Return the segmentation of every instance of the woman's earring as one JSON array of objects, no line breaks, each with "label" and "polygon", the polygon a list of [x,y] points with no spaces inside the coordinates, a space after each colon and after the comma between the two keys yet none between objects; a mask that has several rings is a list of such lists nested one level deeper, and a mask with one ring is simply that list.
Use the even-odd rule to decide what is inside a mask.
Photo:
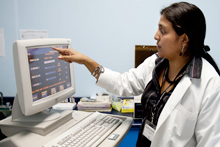
[{"label": "woman's earring", "polygon": [[182,46],[182,49],[179,55],[180,56],[182,56],[183,52],[184,46]]}]

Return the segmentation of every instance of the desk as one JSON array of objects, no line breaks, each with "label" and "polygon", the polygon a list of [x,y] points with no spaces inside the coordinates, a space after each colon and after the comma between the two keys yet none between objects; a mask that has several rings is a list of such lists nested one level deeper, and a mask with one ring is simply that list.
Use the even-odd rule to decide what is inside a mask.
[{"label": "desk", "polygon": [[[142,121],[134,121],[131,128],[123,140],[120,144],[119,147],[124,147],[129,145],[130,146],[136,146],[136,143],[137,139],[140,126],[141,122]],[[106,113],[117,115],[120,115],[132,117],[133,115],[133,113],[122,113],[115,110],[112,110],[112,112],[103,112]],[[76,98],[76,103],[78,102],[80,98]],[[38,135],[39,139],[43,139],[44,138],[40,138]],[[75,108],[76,110],[78,109],[76,108]]]}]

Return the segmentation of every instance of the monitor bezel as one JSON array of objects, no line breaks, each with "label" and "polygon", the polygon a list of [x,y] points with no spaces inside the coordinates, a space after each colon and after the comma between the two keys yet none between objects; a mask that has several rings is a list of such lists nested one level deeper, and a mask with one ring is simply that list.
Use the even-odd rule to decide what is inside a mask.
[{"label": "monitor bezel", "polygon": [[71,40],[69,39],[33,39],[29,40],[20,40],[16,41],[13,45],[14,61],[15,74],[17,90],[19,104],[21,108],[22,113],[26,116],[32,115],[51,107],[56,104],[63,101],[71,96],[75,93],[75,83],[74,76],[73,63],[69,63],[70,74],[71,80],[71,87],[68,88],[46,97],[36,101],[33,101],[32,96],[32,92],[30,74],[27,49],[34,48],[48,47],[57,46],[68,46],[68,48],[71,48]]}]

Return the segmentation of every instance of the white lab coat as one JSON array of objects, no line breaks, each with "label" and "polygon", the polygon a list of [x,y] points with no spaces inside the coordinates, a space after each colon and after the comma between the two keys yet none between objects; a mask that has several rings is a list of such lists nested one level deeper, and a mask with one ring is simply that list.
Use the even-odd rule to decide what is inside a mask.
[{"label": "white lab coat", "polygon": [[[208,141],[210,140],[220,132],[220,81],[219,76],[216,72],[214,68],[204,59],[202,59],[202,69],[201,78],[197,79],[191,78],[185,75],[178,84],[164,107],[160,115],[154,136],[151,146],[154,147],[202,147],[206,146]],[[117,95],[124,96],[131,96],[138,95],[142,94],[145,88],[148,83],[152,78],[152,72],[155,66],[156,55],[152,55],[152,56],[148,58],[136,69],[132,69],[127,72],[123,74],[116,72],[110,70],[106,68],[104,73],[100,75],[97,85],[101,86],[110,92]]]}]

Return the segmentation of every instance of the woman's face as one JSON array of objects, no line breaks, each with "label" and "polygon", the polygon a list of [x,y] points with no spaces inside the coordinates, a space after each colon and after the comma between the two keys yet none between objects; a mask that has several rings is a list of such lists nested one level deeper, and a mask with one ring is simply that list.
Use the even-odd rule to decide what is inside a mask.
[{"label": "woman's face", "polygon": [[180,36],[178,36],[173,27],[171,22],[169,20],[168,21],[164,15],[162,15],[159,22],[158,27],[158,29],[154,37],[157,42],[158,55],[161,57],[167,58],[169,61],[174,60],[180,57],[179,55],[182,49],[182,44],[183,38]]}]

